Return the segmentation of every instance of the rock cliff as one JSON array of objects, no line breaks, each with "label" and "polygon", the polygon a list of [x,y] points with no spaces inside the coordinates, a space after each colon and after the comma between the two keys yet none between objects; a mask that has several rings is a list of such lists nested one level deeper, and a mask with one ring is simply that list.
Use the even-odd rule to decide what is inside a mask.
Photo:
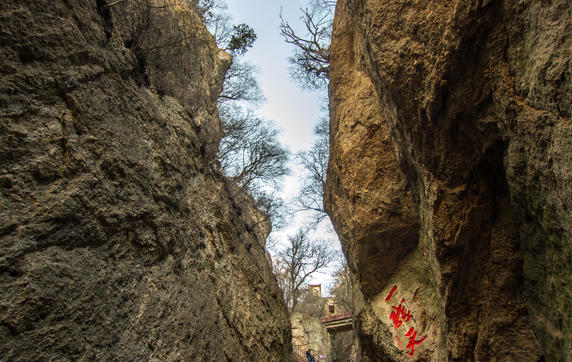
[{"label": "rock cliff", "polygon": [[355,278],[354,320],[365,360],[388,361],[423,360],[446,361],[536,360],[559,361],[572,360],[572,147],[571,10],[569,1],[409,1],[338,0],[331,49],[330,87],[331,147],[325,203]]},{"label": "rock cliff", "polygon": [[185,1],[36,0],[30,1],[3,0],[0,4],[0,351],[3,360],[286,360],[292,353],[288,315],[263,247],[270,226],[252,204],[250,199],[220,175],[215,157],[221,130],[215,104],[231,57],[218,49],[193,8]]},{"label": "rock cliff", "polygon": [[311,353],[317,360],[320,355],[327,356],[327,361],[331,361],[331,343],[329,334],[322,324],[319,317],[305,314],[301,312],[293,312],[291,315],[291,319],[293,342],[293,347],[298,350],[298,356],[305,356],[306,350],[311,350]]}]

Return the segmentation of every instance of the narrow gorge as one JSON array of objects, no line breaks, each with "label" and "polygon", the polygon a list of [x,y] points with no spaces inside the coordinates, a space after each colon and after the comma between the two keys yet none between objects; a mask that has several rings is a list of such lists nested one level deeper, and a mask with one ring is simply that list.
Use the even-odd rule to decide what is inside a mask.
[{"label": "narrow gorge", "polygon": [[[313,314],[311,324],[301,312],[290,311],[266,244],[273,226],[258,200],[224,172],[219,155],[224,128],[217,106],[233,56],[216,43],[195,0],[2,0],[0,12],[0,361],[304,361],[306,347],[320,360],[333,361],[329,351],[344,349],[339,355],[357,361],[572,361],[572,6],[569,0],[452,0],[315,0],[336,8],[326,65],[318,74],[327,74],[329,105],[329,158],[323,196],[325,209],[340,240],[350,273],[352,310],[338,308],[333,297],[322,297],[321,285],[304,284],[313,300],[299,303]],[[343,320],[344,343],[335,343],[326,323]]]}]

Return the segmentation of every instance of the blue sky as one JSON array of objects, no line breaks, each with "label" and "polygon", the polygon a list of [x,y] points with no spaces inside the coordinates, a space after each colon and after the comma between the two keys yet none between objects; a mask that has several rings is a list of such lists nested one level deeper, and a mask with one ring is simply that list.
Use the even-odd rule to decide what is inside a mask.
[{"label": "blue sky", "polygon": [[287,59],[291,52],[290,47],[284,41],[279,32],[279,15],[282,8],[284,18],[293,24],[298,22],[300,7],[305,7],[306,1],[286,0],[227,0],[228,10],[233,19],[234,23],[246,23],[254,29],[257,35],[257,39],[254,45],[246,54],[244,59],[257,66],[259,85],[268,101],[260,109],[260,114],[266,118],[273,120],[282,130],[281,140],[293,153],[310,147],[312,139],[312,130],[319,117],[320,109],[320,96],[315,92],[303,91],[290,81]]},{"label": "blue sky", "polygon": [[[300,89],[290,78],[288,58],[293,50],[282,38],[279,29],[281,9],[284,18],[296,29],[301,29],[299,8],[307,6],[308,0],[226,0],[228,12],[232,17],[233,23],[246,23],[254,29],[257,35],[257,39],[254,45],[243,58],[258,68],[257,79],[267,101],[258,110],[259,115],[274,122],[281,131],[280,141],[293,153],[309,149],[313,139],[313,129],[320,117],[326,92],[312,92]],[[287,199],[296,194],[300,186],[300,170],[291,163],[292,173],[283,180],[282,196]],[[286,243],[288,235],[293,235],[303,223],[303,217],[299,215],[287,226],[271,235],[281,243]],[[331,230],[331,225],[323,225],[314,236],[331,240],[334,247],[339,248],[337,237]],[[321,283],[325,288],[331,281],[329,275],[317,273],[310,283]]]}]

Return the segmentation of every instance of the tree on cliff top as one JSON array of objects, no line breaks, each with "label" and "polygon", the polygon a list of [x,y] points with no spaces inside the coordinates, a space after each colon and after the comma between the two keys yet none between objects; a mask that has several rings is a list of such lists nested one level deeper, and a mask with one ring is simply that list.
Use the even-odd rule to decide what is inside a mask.
[{"label": "tree on cliff top", "polygon": [[214,35],[217,45],[222,49],[234,55],[242,55],[252,46],[257,37],[253,29],[248,25],[244,23],[236,25],[232,25],[230,16],[225,11],[227,7],[223,0],[189,0],[193,4],[210,32]]},{"label": "tree on cliff top", "polygon": [[324,269],[337,257],[337,252],[331,249],[327,241],[318,239],[311,241],[301,229],[296,234],[288,238],[289,242],[283,250],[278,253],[277,260],[275,264],[275,272],[279,281],[279,285],[283,290],[287,305],[290,311],[294,310],[311,275]]},{"label": "tree on cliff top", "polygon": [[302,32],[298,32],[280,15],[280,31],[285,41],[293,46],[294,50],[293,54],[289,59],[291,66],[291,76],[296,81],[304,88],[315,89],[326,87],[329,77],[330,47],[333,12],[335,7],[336,1],[332,0],[312,0],[308,8],[300,9],[302,14],[300,18],[305,28]]},{"label": "tree on cliff top", "polygon": [[232,114],[228,115],[224,113],[229,108],[225,108],[221,115],[225,122],[224,127],[225,134],[220,143],[219,156],[222,167],[226,175],[245,191],[253,192],[260,189],[264,186],[274,186],[278,178],[288,172],[286,165],[288,154],[280,144],[278,138],[278,130],[270,123],[249,112],[243,112],[239,110],[231,110]]},{"label": "tree on cliff top", "polygon": [[192,0],[199,9],[207,27],[214,36],[218,46],[233,55],[233,61],[225,76],[222,90],[219,95],[217,105],[220,118],[223,124],[223,135],[219,144],[218,158],[223,172],[228,178],[254,199],[256,207],[270,217],[273,227],[280,226],[283,219],[283,201],[275,196],[279,179],[288,172],[287,164],[289,153],[283,148],[278,139],[279,132],[272,122],[256,116],[254,110],[264,99],[256,79],[254,67],[240,59],[252,45],[257,37],[253,29],[246,24],[232,25],[230,16],[223,11],[227,8],[221,0]]}]

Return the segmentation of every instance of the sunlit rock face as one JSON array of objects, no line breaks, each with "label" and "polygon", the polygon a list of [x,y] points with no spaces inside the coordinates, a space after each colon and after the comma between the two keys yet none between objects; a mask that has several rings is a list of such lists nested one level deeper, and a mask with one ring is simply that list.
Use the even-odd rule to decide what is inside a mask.
[{"label": "sunlit rock face", "polygon": [[330,87],[331,149],[325,204],[356,280],[354,320],[365,360],[388,361],[424,360],[445,361],[534,360],[563,360],[572,359],[572,236],[572,149],[571,10],[569,1],[526,2],[464,2],[340,0],[337,5],[331,51]]},{"label": "sunlit rock face", "polygon": [[[141,9],[148,1],[5,1],[0,2],[0,250],[0,354],[2,360],[102,360],[160,361],[287,360],[292,354],[289,318],[264,250],[264,240],[270,228],[265,217],[255,210],[250,199],[221,178],[215,158],[221,127],[215,104],[231,56],[219,50],[188,2],[173,1],[174,6]],[[163,0],[149,3],[163,6]]]},{"label": "sunlit rock face", "polygon": [[301,312],[293,312],[291,315],[292,333],[293,339],[293,345],[298,351],[298,356],[303,355],[304,357],[307,350],[311,350],[311,354],[318,359],[319,356],[331,356],[331,349],[330,336],[328,332],[321,322],[319,317],[305,314]]}]

